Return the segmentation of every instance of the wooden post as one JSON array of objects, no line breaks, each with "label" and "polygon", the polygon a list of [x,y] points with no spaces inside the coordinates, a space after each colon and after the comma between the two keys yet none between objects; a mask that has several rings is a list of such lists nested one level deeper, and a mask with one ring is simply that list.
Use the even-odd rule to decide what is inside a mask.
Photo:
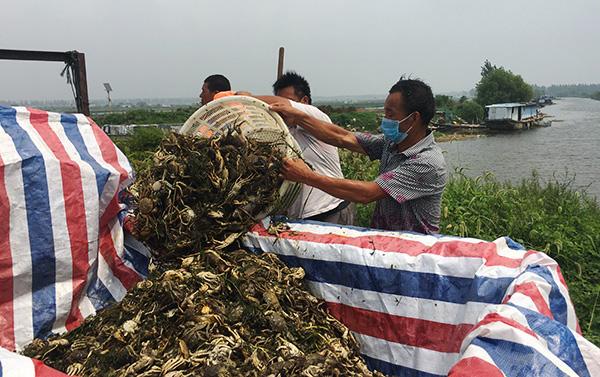
[{"label": "wooden post", "polygon": [[277,72],[277,79],[278,79],[283,75],[284,59],[284,47],[280,47],[279,50],[279,54]]},{"label": "wooden post", "polygon": [[90,116],[87,82],[85,59],[85,54],[83,53],[75,52],[75,58],[76,64],[74,68],[76,78],[75,82],[77,97],[77,107],[80,112],[87,116]]}]

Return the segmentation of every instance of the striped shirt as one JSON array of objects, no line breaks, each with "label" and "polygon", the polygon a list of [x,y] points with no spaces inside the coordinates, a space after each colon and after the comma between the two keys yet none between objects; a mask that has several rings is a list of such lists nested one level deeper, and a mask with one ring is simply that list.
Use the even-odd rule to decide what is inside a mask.
[{"label": "striped shirt", "polygon": [[354,134],[371,160],[380,160],[379,176],[374,181],[389,195],[377,202],[370,227],[380,229],[413,231],[425,234],[437,233],[439,229],[440,210],[443,191],[447,180],[446,164],[441,150],[434,140],[433,134],[430,133],[416,144],[401,152],[381,135],[374,135],[358,132]]}]

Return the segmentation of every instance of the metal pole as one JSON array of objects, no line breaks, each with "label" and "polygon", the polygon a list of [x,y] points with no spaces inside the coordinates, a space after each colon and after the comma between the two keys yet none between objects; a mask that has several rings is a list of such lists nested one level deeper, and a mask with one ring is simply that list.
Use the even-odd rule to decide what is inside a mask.
[{"label": "metal pole", "polygon": [[280,47],[279,50],[278,66],[277,71],[277,79],[278,79],[283,75],[284,59],[284,47]]}]

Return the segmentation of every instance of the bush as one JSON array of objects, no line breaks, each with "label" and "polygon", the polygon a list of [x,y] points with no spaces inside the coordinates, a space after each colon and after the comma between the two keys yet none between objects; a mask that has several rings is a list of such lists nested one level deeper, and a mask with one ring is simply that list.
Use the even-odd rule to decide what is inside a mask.
[{"label": "bush", "polygon": [[479,104],[474,101],[466,100],[461,103],[457,104],[455,110],[455,115],[461,118],[467,122],[475,124],[483,121],[484,117],[484,108]]},{"label": "bush", "polygon": [[[379,169],[379,161],[372,161],[365,155],[355,153],[341,149],[339,151],[342,170],[345,178],[349,179],[365,181],[372,181],[377,177]],[[369,204],[356,204],[356,225],[366,227],[370,227],[372,215],[374,209],[375,203],[371,203]]]},{"label": "bush", "polygon": [[153,151],[157,148],[164,136],[164,132],[157,127],[146,126],[142,127],[136,127],[132,136],[128,143],[129,149],[133,152],[138,152]]},{"label": "bush", "polygon": [[435,95],[435,103],[436,109],[440,110],[451,109],[456,105],[456,102],[452,96],[437,94],[439,95]]},{"label": "bush", "polygon": [[122,152],[126,155],[135,171],[139,172],[145,165],[149,164],[149,159],[157,148],[164,136],[165,135],[163,131],[157,127],[146,126],[135,128],[133,135],[129,136],[118,136],[112,137],[113,141]]},{"label": "bush", "polygon": [[439,112],[443,112],[444,114],[442,119],[438,119],[438,116],[434,117],[433,123],[438,122],[445,124],[455,122],[461,123],[465,121],[469,123],[478,123],[484,120],[484,108],[479,104],[473,100],[469,100],[464,96],[457,100],[451,96],[443,95],[435,95],[436,110]]},{"label": "bush", "polygon": [[331,112],[329,115],[333,123],[349,129],[360,131],[379,132],[380,117],[376,112],[370,111],[355,112]]}]

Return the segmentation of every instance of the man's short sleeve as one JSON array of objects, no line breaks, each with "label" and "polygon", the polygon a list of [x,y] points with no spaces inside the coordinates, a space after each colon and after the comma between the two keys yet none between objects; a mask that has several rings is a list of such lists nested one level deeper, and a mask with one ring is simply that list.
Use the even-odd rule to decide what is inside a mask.
[{"label": "man's short sleeve", "polygon": [[392,198],[399,203],[443,192],[446,181],[446,172],[443,166],[441,167],[426,162],[414,161],[410,161],[380,175],[374,181]]},{"label": "man's short sleeve", "polygon": [[381,160],[382,156],[385,146],[385,140],[383,134],[374,135],[369,133],[359,132],[354,132],[357,140],[368,156],[372,160]]}]

